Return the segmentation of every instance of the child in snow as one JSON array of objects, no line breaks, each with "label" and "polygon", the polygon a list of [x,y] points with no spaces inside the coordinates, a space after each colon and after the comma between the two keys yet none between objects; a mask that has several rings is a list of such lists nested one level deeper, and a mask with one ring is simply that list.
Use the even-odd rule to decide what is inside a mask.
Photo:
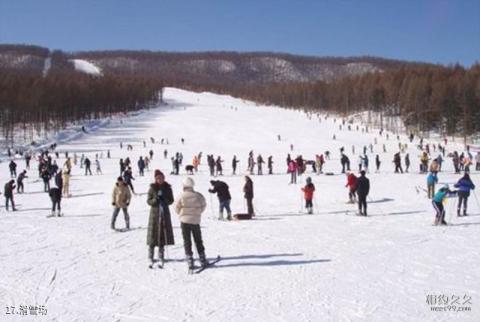
[{"label": "child in snow", "polygon": [[356,184],[357,178],[353,172],[349,172],[348,174],[347,172],[347,182],[345,186],[346,187],[348,187],[349,191],[349,203],[355,203],[356,201],[356,196],[355,192],[356,188]]},{"label": "child in snow", "polygon": [[310,177],[306,177],[306,185],[301,190],[304,192],[305,206],[308,214],[313,214],[313,204],[312,202],[315,189],[315,187]]},{"label": "child in snow", "polygon": [[445,221],[445,212],[443,204],[446,198],[456,195],[457,191],[451,191],[448,186],[449,185],[445,185],[437,192],[433,198],[432,204],[436,212],[436,216],[435,218],[434,225],[448,225]]}]

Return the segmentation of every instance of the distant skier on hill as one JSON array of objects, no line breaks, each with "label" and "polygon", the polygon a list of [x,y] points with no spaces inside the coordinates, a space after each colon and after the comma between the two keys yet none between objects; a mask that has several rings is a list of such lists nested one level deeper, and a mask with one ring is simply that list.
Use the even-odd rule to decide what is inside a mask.
[{"label": "distant skier on hill", "polygon": [[139,172],[139,174],[140,176],[144,176],[145,162],[141,155],[138,160],[137,164]]},{"label": "distant skier on hill", "polygon": [[17,166],[17,164],[13,161],[15,160],[11,160],[9,164],[9,166],[10,174],[11,178],[16,178],[17,176],[16,170]]},{"label": "distant skier on hill", "polygon": [[296,160],[290,160],[290,162],[288,166],[288,173],[290,173],[291,177],[290,185],[291,184],[296,184],[297,174],[297,165],[295,161]]},{"label": "distant skier on hill", "polygon": [[236,174],[237,164],[241,161],[237,160],[237,159],[235,154],[232,160],[232,174],[234,175]]},{"label": "distant skier on hill", "polygon": [[134,188],[132,182],[132,180],[135,180],[133,176],[133,173],[131,167],[129,167],[124,171],[123,176],[124,182],[128,185],[133,193],[135,193]]},{"label": "distant skier on hill", "polygon": [[253,204],[254,193],[253,182],[249,176],[245,176],[245,184],[243,188],[244,196],[247,206],[247,213],[253,217],[254,216],[255,216]]},{"label": "distant skier on hill", "polygon": [[362,170],[360,173],[360,177],[357,179],[356,186],[356,191],[358,199],[359,215],[367,216],[367,197],[369,193],[370,189],[370,184],[369,180],[365,175],[365,171]]},{"label": "distant skier on hill", "polygon": [[92,175],[91,166],[91,162],[89,158],[87,156],[84,161],[85,169],[85,177],[87,174]]},{"label": "distant skier on hill", "polygon": [[265,162],[262,157],[260,153],[257,158],[257,171],[258,175],[263,175],[263,169],[262,171],[263,163],[265,163]]},{"label": "distant skier on hill", "polygon": [[268,169],[268,174],[271,175],[273,174],[273,158],[274,157],[270,156],[269,155],[267,163]]},{"label": "distant skier on hill", "polygon": [[5,184],[4,189],[5,203],[5,207],[6,211],[9,211],[9,205],[11,202],[12,207],[12,211],[16,211],[13,195],[13,193],[16,187],[15,186],[15,180],[12,179]]},{"label": "distant skier on hill", "polygon": [[213,189],[209,189],[208,191],[213,194],[217,194],[219,201],[219,220],[223,220],[224,218],[223,213],[225,209],[227,212],[227,220],[231,220],[232,218],[232,213],[230,208],[231,196],[229,191],[229,187],[225,182],[221,181],[219,181],[211,180],[210,182],[213,187]]},{"label": "distant skier on hill", "polygon": [[23,193],[24,191],[24,184],[23,182],[25,178],[28,178],[27,174],[26,176],[27,171],[25,170],[23,170],[19,175],[17,179],[17,193]]}]

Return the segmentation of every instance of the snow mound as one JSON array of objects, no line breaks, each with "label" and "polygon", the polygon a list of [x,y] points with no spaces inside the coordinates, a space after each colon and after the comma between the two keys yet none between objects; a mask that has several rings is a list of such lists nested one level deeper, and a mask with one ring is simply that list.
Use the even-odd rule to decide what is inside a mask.
[{"label": "snow mound", "polygon": [[89,74],[99,76],[103,75],[102,74],[101,69],[95,65],[85,60],[77,59],[72,59],[74,60],[69,60],[74,64],[75,70]]}]

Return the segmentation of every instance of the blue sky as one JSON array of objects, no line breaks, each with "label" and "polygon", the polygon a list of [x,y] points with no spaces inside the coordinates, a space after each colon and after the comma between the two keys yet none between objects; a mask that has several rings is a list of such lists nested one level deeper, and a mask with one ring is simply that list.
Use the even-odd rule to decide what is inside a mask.
[{"label": "blue sky", "polygon": [[108,49],[140,49],[174,51],[230,50],[243,51],[271,51],[320,56],[356,56],[365,55],[448,64],[458,63],[469,66],[480,59],[480,0],[382,0],[232,0],[67,0],[0,0],[0,43],[21,43],[32,44],[69,51]]}]

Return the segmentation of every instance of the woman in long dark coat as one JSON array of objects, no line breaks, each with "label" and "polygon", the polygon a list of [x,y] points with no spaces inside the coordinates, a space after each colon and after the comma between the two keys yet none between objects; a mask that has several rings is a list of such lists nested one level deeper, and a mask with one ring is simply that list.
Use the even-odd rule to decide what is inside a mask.
[{"label": "woman in long dark coat", "polygon": [[154,251],[154,247],[159,247],[159,260],[164,261],[164,245],[174,245],[174,238],[169,207],[174,201],[172,190],[170,184],[165,181],[164,174],[159,170],[155,170],[155,182],[151,184],[148,193],[147,203],[151,206],[147,234],[147,244],[149,247],[149,258],[153,263]]}]

